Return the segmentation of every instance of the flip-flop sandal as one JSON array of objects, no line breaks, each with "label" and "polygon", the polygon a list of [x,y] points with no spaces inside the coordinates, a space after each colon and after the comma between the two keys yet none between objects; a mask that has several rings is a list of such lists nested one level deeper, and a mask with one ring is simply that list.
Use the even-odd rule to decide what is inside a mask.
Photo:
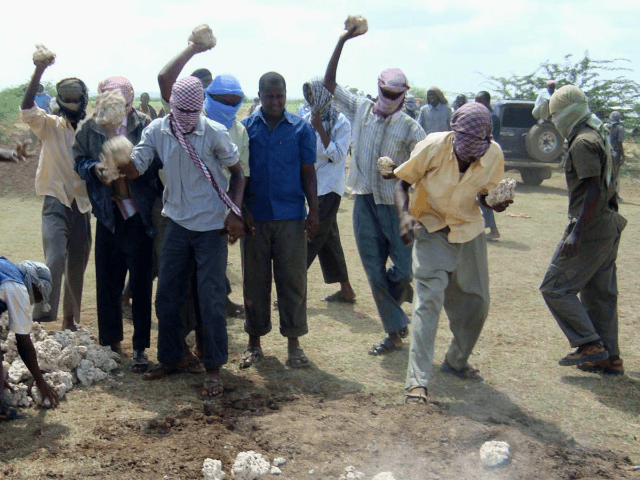
[{"label": "flip-flop sandal", "polygon": [[[222,396],[224,392],[222,379],[216,378],[205,377],[204,381],[204,385],[200,395],[204,398],[216,398]],[[215,391],[216,393],[211,393]],[[217,392],[216,391],[219,388]]]},{"label": "flip-flop sandal", "polygon": [[147,371],[149,367],[149,362],[146,354],[143,353],[141,357],[134,357],[131,367],[131,371],[134,373],[143,373]]},{"label": "flip-flop sandal", "polygon": [[466,380],[471,380],[482,381],[483,379],[479,372],[479,370],[467,365],[461,369],[457,370],[450,365],[446,359],[441,365],[441,372],[454,375],[461,379]]},{"label": "flip-flop sandal", "polygon": [[240,369],[245,369],[250,367],[254,364],[258,362],[263,356],[263,352],[262,352],[261,348],[255,347],[249,347],[243,352],[239,366]]},{"label": "flip-flop sandal", "polygon": [[171,369],[161,363],[155,365],[145,373],[141,375],[141,379],[151,381],[160,379],[177,372],[179,369]]},{"label": "flip-flop sandal", "polygon": [[197,374],[204,373],[206,370],[202,363],[201,363],[200,359],[196,358],[197,359],[192,360],[187,366],[181,369],[179,369],[187,373],[193,374]]},{"label": "flip-flop sandal", "polygon": [[0,421],[7,421],[20,419],[24,417],[24,416],[14,409],[4,405],[0,405]]},{"label": "flip-flop sandal", "polygon": [[325,297],[323,301],[330,302],[334,302],[352,304],[356,303],[356,299],[355,298],[351,299],[345,298],[341,290],[338,291]]},{"label": "flip-flop sandal", "polygon": [[426,405],[428,402],[427,392],[427,388],[423,387],[413,386],[404,394],[404,405]]},{"label": "flip-flop sandal", "polygon": [[311,362],[305,354],[303,350],[300,346],[296,346],[288,349],[288,359],[286,363],[288,367],[295,368],[302,368],[311,366]]},{"label": "flip-flop sandal", "polygon": [[391,338],[385,337],[379,344],[375,345],[369,349],[368,354],[375,356],[384,355],[394,351],[402,349],[402,346],[396,346]]}]

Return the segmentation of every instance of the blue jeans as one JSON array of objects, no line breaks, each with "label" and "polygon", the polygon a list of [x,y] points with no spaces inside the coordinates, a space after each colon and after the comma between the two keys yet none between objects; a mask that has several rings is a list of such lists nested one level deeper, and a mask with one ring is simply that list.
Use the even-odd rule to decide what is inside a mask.
[{"label": "blue jeans", "polygon": [[193,259],[197,266],[197,293],[202,320],[202,332],[204,340],[204,352],[203,363],[206,369],[215,369],[228,362],[228,343],[224,305],[226,293],[227,236],[220,234],[220,230],[200,232],[190,231],[169,219],[164,235],[156,301],[156,311],[159,323],[158,334],[158,360],[165,365],[179,361],[186,353],[183,349],[183,325],[181,321],[181,308],[187,297],[187,284],[193,269]]},{"label": "blue jeans", "polygon": [[[400,306],[405,301],[411,301],[412,293],[412,265],[411,248],[404,245],[399,233],[399,218],[394,205],[375,205],[373,195],[356,195],[353,212],[354,235],[360,255],[385,332],[392,333],[399,331],[411,322]],[[394,264],[389,268],[385,267],[389,258]]]}]

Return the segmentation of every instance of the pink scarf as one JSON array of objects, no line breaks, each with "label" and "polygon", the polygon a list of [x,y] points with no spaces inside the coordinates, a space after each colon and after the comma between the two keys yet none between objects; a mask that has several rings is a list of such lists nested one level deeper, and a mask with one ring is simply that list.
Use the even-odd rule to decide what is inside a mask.
[{"label": "pink scarf", "polygon": [[[410,89],[405,74],[399,69],[387,69],[382,72],[378,79],[378,99],[373,108],[373,113],[384,118],[394,114],[402,108],[406,93]],[[393,93],[402,93],[397,98],[393,100],[384,96],[383,89]]]},{"label": "pink scarf", "polygon": [[112,76],[104,80],[98,84],[98,92],[99,94],[116,89],[119,89],[125,98],[126,103],[125,107],[128,115],[132,108],[134,100],[134,89],[131,83],[127,78],[120,76]]}]

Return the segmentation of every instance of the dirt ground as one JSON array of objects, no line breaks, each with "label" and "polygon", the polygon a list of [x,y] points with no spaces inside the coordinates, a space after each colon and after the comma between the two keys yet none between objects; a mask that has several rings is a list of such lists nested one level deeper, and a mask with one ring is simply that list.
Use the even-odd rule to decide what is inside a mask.
[{"label": "dirt ground", "polygon": [[[448,479],[607,479],[640,478],[640,472],[629,471],[639,450],[635,434],[638,419],[637,354],[625,356],[630,375],[623,380],[602,379],[581,373],[560,377],[553,363],[567,348],[534,289],[561,231],[562,217],[553,223],[537,214],[541,204],[548,202],[555,218],[567,207],[560,175],[538,187],[518,187],[521,198],[513,212],[531,212],[534,220],[498,217],[504,239],[490,247],[491,280],[502,287],[495,295],[492,287],[494,324],[487,326],[474,357],[487,381],[471,384],[435,371],[429,406],[403,406],[401,392],[408,350],[377,360],[364,354],[365,347],[381,337],[379,322],[359,261],[350,229],[351,202],[345,198],[340,214],[343,239],[358,303],[354,306],[328,306],[317,300],[335,288],[323,285],[318,269],[310,271],[309,288],[310,333],[304,344],[315,365],[306,371],[284,368],[285,346],[273,332],[264,345],[267,357],[254,368],[241,372],[236,366],[246,338],[240,320],[229,320],[230,359],[222,374],[226,394],[219,400],[202,401],[198,397],[202,376],[176,375],[148,384],[129,371],[131,323],[125,322],[125,358],[119,373],[110,380],[87,388],[75,387],[57,410],[29,409],[24,420],[0,423],[0,479],[47,478],[200,479],[204,458],[220,459],[228,476],[237,453],[251,449],[270,459],[285,457],[281,479],[337,479],[352,464],[369,479],[378,473],[391,470],[397,480]],[[42,259],[39,229],[39,201],[33,197],[34,159],[19,167],[0,164],[0,226],[0,252],[10,257]],[[495,470],[483,470],[479,457],[480,446],[489,439],[509,442],[513,458],[509,465]],[[87,270],[82,325],[97,334],[93,260]],[[621,337],[636,328],[637,316],[634,295],[621,305]],[[230,249],[230,273],[236,302],[240,300],[238,248]],[[630,213],[637,215],[640,187],[629,182],[624,196],[632,200]],[[516,319],[521,336],[530,329],[541,334],[524,345],[509,327]],[[632,278],[640,261],[630,254],[631,265],[620,266],[622,278]],[[441,326],[436,355],[442,355],[447,343],[447,326]],[[539,247],[543,258],[526,268],[520,254],[536,255]],[[637,287],[637,280],[625,286],[625,293]],[[518,290],[532,290],[520,298]]]}]

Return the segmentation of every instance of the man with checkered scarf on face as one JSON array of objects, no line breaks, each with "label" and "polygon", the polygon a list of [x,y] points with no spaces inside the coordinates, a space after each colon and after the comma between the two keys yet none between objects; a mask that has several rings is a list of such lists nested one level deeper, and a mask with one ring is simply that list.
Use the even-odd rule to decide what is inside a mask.
[{"label": "man with checkered scarf on face", "polygon": [[[451,125],[453,131],[433,133],[416,145],[409,160],[394,170],[395,177],[401,180],[396,187],[395,201],[400,219],[400,234],[407,247],[413,243],[413,268],[417,298],[414,304],[412,338],[406,384],[405,403],[426,403],[428,386],[433,362],[435,336],[440,313],[443,305],[449,319],[453,338],[441,367],[443,372],[452,374],[464,379],[481,380],[479,372],[468,364],[468,359],[481,333],[489,309],[489,282],[486,240],[484,232],[484,222],[479,203],[498,212],[504,211],[512,201],[489,206],[484,199],[490,190],[497,187],[504,173],[504,158],[499,145],[492,140],[492,123],[490,111],[478,102],[464,104],[453,115]],[[413,185],[413,190],[409,199],[409,190]]]}]

